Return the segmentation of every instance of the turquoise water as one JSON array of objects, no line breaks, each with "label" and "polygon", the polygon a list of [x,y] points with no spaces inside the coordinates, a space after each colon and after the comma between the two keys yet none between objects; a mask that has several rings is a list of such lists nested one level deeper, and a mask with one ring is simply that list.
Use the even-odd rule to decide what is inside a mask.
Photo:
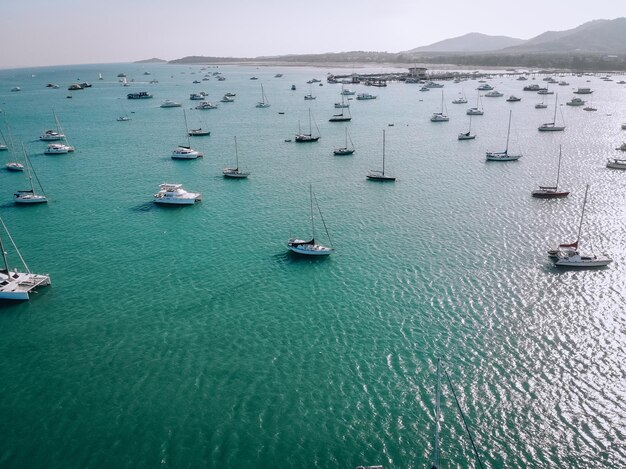
[{"label": "turquoise water", "polygon": [[[24,174],[0,171],[0,212],[32,271],[51,274],[52,288],[42,288],[28,303],[0,305],[0,467],[354,467],[364,463],[403,468],[427,467],[433,444],[436,358],[443,357],[486,467],[618,467],[626,465],[625,317],[626,173],[605,169],[606,160],[624,140],[626,87],[594,77],[567,77],[568,87],[555,87],[561,104],[573,97],[572,87],[591,86],[596,113],[561,105],[566,132],[540,133],[535,128],[552,120],[553,107],[536,111],[537,94],[520,91],[525,83],[502,77],[490,81],[506,97],[482,99],[486,115],[472,119],[477,140],[460,142],[455,137],[469,125],[466,108],[474,105],[476,81],[444,84],[450,123],[430,123],[430,114],[441,109],[441,91],[419,92],[419,86],[394,83],[383,89],[349,86],[356,91],[378,94],[377,101],[351,101],[351,124],[329,123],[341,85],[309,86],[306,81],[338,70],[220,66],[226,81],[202,81],[200,67],[121,64],[0,71],[0,105],[16,146],[25,145],[50,201],[46,206],[16,207],[11,193],[29,187]],[[583,233],[583,245],[608,251],[615,263],[596,271],[558,271],[544,253],[552,245],[575,238],[586,183],[591,187]],[[308,184],[312,184],[337,252],[325,260],[300,259],[286,253],[287,238],[310,235]],[[445,467],[470,467],[474,460],[449,388],[444,387],[442,444]],[[212,136],[192,139],[191,144],[205,153],[203,160],[173,161],[170,150],[186,141],[183,110],[158,107],[165,98],[184,103],[189,127],[209,127]],[[150,202],[159,184],[168,181],[203,193],[203,202],[192,207],[162,208]],[[37,136],[54,125],[54,109],[76,153],[46,157]],[[572,191],[566,200],[535,200],[530,191],[555,179],[559,143],[563,148],[562,185]],[[509,108],[513,111],[510,149],[525,154],[517,163],[485,163],[484,151],[504,149]],[[386,130],[387,170],[399,178],[395,185],[365,181],[367,170],[381,168],[382,130]],[[197,112],[188,94],[202,90],[215,102],[227,91],[236,92],[236,102]],[[308,107],[323,136],[317,144],[289,144],[300,124],[308,127]],[[253,173],[247,180],[224,180],[220,170],[234,164],[236,135],[240,167]],[[334,157],[331,150],[343,144],[347,124],[357,151],[352,157]],[[155,95],[153,100],[127,101],[125,93],[147,90]],[[79,92],[65,90],[77,77],[95,86]],[[272,107],[257,110],[261,82]],[[137,82],[123,88],[115,76],[122,71]],[[450,104],[460,91],[468,95],[468,105]],[[524,98],[516,104],[503,101],[512,93]],[[3,164],[20,154],[0,154]],[[115,121],[127,111],[132,121]],[[317,100],[303,100],[311,90]]]}]

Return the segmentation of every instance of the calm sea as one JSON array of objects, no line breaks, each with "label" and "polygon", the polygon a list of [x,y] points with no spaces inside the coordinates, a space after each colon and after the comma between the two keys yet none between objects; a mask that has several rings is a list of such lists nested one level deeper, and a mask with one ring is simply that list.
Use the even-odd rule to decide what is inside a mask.
[{"label": "calm sea", "polygon": [[[565,132],[539,133],[536,127],[553,119],[555,95],[545,97],[548,109],[535,110],[540,96],[520,90],[527,82],[501,76],[488,81],[506,96],[481,99],[486,113],[471,120],[478,139],[458,142],[457,134],[470,126],[466,108],[475,105],[477,81],[447,82],[442,90],[450,122],[430,123],[430,115],[441,110],[441,89],[419,92],[419,85],[392,83],[382,89],[349,84],[351,90],[379,95],[377,100],[350,101],[352,123],[329,123],[342,86],[325,83],[327,69],[309,68],[112,64],[0,71],[0,127],[15,148],[0,154],[2,162],[21,158],[22,143],[50,201],[46,206],[18,207],[11,202],[14,190],[29,188],[26,174],[0,171],[0,213],[32,271],[50,274],[53,282],[25,303],[0,305],[0,467],[91,468],[107,467],[350,468],[365,464],[396,468],[426,468],[433,448],[436,359],[442,357],[485,467],[626,467],[626,299],[626,173],[605,169],[606,158],[619,156],[615,148],[626,140],[626,86],[592,77],[557,77],[571,85],[550,85],[560,95],[556,121],[567,124]],[[611,253],[613,265],[594,271],[559,271],[546,258],[547,248],[576,238],[585,185],[591,185],[582,232],[582,246]],[[444,467],[473,467],[474,457],[448,383],[443,387],[442,456]],[[309,188],[311,183],[337,253],[326,259],[301,259],[288,254],[285,243],[290,236],[310,237]],[[163,209],[150,201],[162,182],[175,182],[204,195],[196,206]],[[165,98],[183,103],[189,128],[210,128],[211,136],[193,138],[190,144],[205,153],[204,159],[177,162],[169,157],[176,145],[187,143],[182,108],[159,108]],[[53,110],[76,153],[46,157],[39,134],[55,125]],[[529,192],[555,181],[559,144],[563,149],[561,185],[572,192],[565,200],[536,200]],[[485,163],[484,152],[505,149],[509,109],[513,109],[509,150],[524,153],[517,163]],[[236,93],[235,103],[219,103],[219,109],[198,111],[188,94],[202,90],[217,103],[226,92]],[[399,180],[384,185],[364,179],[368,170],[382,167],[382,131],[386,129],[386,170]],[[309,107],[322,139],[309,145],[290,142],[300,126],[308,129]],[[594,112],[563,105],[582,86],[591,87]],[[225,180],[220,171],[235,162],[234,136],[237,140],[240,167],[252,173],[247,180]],[[331,150],[344,144],[346,125],[356,148],[354,156],[334,157]],[[153,92],[152,100],[126,100],[127,92]],[[77,80],[94,83],[92,88],[69,92],[66,87]],[[318,216],[315,231],[320,242],[329,243]],[[271,107],[258,110],[262,83]],[[122,87],[116,74],[126,73],[132,86]],[[19,266],[17,257],[4,236],[12,265]],[[470,103],[458,106],[450,102],[464,93]],[[510,93],[522,97],[522,102],[505,102]],[[115,120],[127,112],[131,121]]]}]

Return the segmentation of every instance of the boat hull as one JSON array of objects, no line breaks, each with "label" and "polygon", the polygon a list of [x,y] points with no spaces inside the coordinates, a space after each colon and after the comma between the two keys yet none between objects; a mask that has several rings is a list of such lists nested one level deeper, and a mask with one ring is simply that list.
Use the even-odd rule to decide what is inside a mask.
[{"label": "boat hull", "polygon": [[159,198],[155,197],[154,202],[158,204],[169,205],[192,205],[196,203],[196,198],[164,198],[166,197]]},{"label": "boat hull", "polygon": [[313,244],[292,244],[292,241],[290,241],[287,246],[290,251],[300,255],[309,256],[327,256],[333,253],[335,250],[332,248],[321,245]]},{"label": "boat hull", "polygon": [[539,198],[547,199],[552,198],[563,198],[568,196],[570,192],[564,191],[550,191],[536,190],[531,193],[532,197]]},{"label": "boat hull", "polygon": [[47,286],[51,284],[49,275],[12,272],[8,272],[8,275],[4,273],[0,273],[0,279],[5,283],[0,288],[0,300],[7,300],[24,301],[29,300],[29,293],[39,286]]},{"label": "boat hull", "polygon": [[337,149],[333,151],[333,153],[334,155],[339,156],[352,155],[355,151],[356,150],[344,149]]}]

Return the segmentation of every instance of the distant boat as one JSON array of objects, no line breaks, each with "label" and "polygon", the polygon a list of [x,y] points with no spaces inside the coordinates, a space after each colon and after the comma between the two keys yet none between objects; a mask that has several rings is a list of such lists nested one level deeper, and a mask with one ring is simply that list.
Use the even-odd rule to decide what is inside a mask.
[{"label": "distant boat", "polygon": [[575,97],[570,100],[571,101],[566,102],[566,105],[571,106],[583,106],[585,103],[585,101],[580,98],[576,97]]},{"label": "distant boat", "polygon": [[556,126],[556,117],[558,98],[558,94],[556,94],[555,99],[555,107],[554,112],[553,121],[549,123],[545,123],[541,125],[538,129],[540,131],[561,131],[565,130],[565,126]]},{"label": "distant boat", "polygon": [[148,93],[144,91],[140,92],[127,94],[127,99],[149,99],[153,97],[153,95]]},{"label": "distant boat", "polygon": [[263,86],[261,83],[261,101],[259,101],[256,105],[257,108],[266,108],[270,107],[270,104],[265,95]]},{"label": "distant boat", "polygon": [[308,94],[304,96],[304,100],[315,100],[316,98],[312,93],[312,87],[310,84],[310,90],[309,94]]},{"label": "distant boat", "polygon": [[593,92],[590,88],[586,87],[580,88],[580,87],[575,91],[572,93],[577,94],[592,94]]},{"label": "distant boat", "polygon": [[224,168],[223,173],[224,177],[231,178],[239,178],[239,179],[248,177],[250,173],[239,170],[237,141],[236,137],[234,137],[235,146],[236,166],[233,168]]},{"label": "distant boat", "polygon": [[311,184],[310,187],[310,209],[311,231],[311,239],[307,240],[296,238],[290,238],[287,243],[287,246],[289,250],[298,254],[310,256],[327,256],[336,251],[333,247],[325,246],[316,242],[315,237],[315,223],[314,210],[313,208],[314,202],[325,230],[325,231],[330,243],[330,237],[323,216],[316,198],[314,196]]},{"label": "distant boat", "polygon": [[[19,190],[14,193],[14,202],[17,204],[32,204],[47,203],[48,201],[40,182],[31,164],[25,149],[23,146],[23,150],[25,161],[25,165],[30,185],[30,189],[26,190]],[[37,181],[38,185],[41,190],[41,194],[36,193],[33,178],[33,174]]]},{"label": "distant boat", "polygon": [[194,108],[197,110],[208,110],[217,109],[218,107],[217,105],[211,102],[207,101],[203,101]]},{"label": "distant boat", "polygon": [[[345,138],[345,143],[344,147],[338,148],[333,150],[333,154],[337,156],[352,155],[355,151],[354,145],[353,144],[348,132],[348,128],[346,126],[345,130],[346,140]],[[348,146],[348,139],[350,142],[351,146]]]},{"label": "distant boat", "polygon": [[626,159],[611,158],[607,160],[607,162],[606,167],[610,169],[615,169],[626,170]]},{"label": "distant boat", "polygon": [[366,179],[371,180],[386,182],[392,182],[396,180],[396,178],[385,173],[385,130],[383,130],[383,134],[382,157],[382,171],[374,170],[370,170],[368,174],[366,175]]},{"label": "distant boat", "polygon": [[493,90],[485,94],[485,97],[502,97],[503,95],[503,93]]},{"label": "distant boat", "polygon": [[[295,141],[302,143],[310,142],[314,142],[319,141],[320,135],[314,136],[312,133],[312,128],[311,111],[309,107],[309,133],[302,133],[300,126],[300,121],[299,124],[299,129],[298,133],[295,137]],[[319,134],[319,129],[318,132]]]},{"label": "distant boat", "polygon": [[357,95],[356,99],[359,100],[373,100],[377,98],[377,96],[367,93],[361,93]]},{"label": "distant boat", "polygon": [[62,132],[59,121],[54,110],[53,109],[53,114],[56,126],[56,130],[47,129],[39,138],[42,141],[58,141],[62,140],[66,137]]},{"label": "distant boat", "polygon": [[[351,116],[350,112],[349,107],[343,107],[342,105],[341,109],[340,107],[341,111],[339,114],[334,114],[329,120],[329,122],[346,122],[351,120]],[[343,101],[343,94],[342,96],[342,103]]]},{"label": "distant boat", "polygon": [[452,101],[453,104],[467,104],[468,101],[467,100],[464,94],[463,95],[459,97]]},{"label": "distant boat", "polygon": [[516,95],[511,95],[505,100],[508,102],[517,102],[521,101],[521,98],[514,96]]},{"label": "distant boat", "polygon": [[163,101],[162,102],[160,106],[162,108],[166,108],[181,107],[181,103],[176,102],[168,99],[167,99]]},{"label": "distant boat", "polygon": [[512,113],[512,111],[510,111],[508,126],[507,134],[506,147],[504,151],[500,152],[486,152],[486,161],[511,161],[518,160],[523,155],[519,154],[509,154],[508,151],[510,132]]},{"label": "distant boat", "polygon": [[22,262],[25,272],[18,272],[16,268],[11,269],[9,265],[6,251],[2,241],[2,236],[0,236],[0,254],[2,255],[3,265],[0,269],[0,300],[19,300],[23,301],[29,299],[29,293],[33,291],[40,286],[47,286],[51,284],[49,275],[45,274],[37,274],[31,273],[16,245],[15,244],[11,235],[3,220],[0,217],[0,222],[9,239],[13,245],[15,252]]},{"label": "distant boat", "polygon": [[580,249],[581,234],[589,186],[588,184],[586,187],[579,225],[577,238],[575,242],[570,244],[561,244],[555,249],[548,251],[548,255],[555,260],[555,265],[559,267],[588,268],[602,267],[610,264],[613,260],[605,253],[596,254],[592,253],[583,253]]},{"label": "distant boat", "polygon": [[532,191],[532,196],[536,198],[563,198],[569,196],[569,191],[559,190],[558,186],[559,182],[561,162],[561,147],[559,144],[559,152],[556,181],[554,186],[539,186],[539,189]]},{"label": "distant boat", "polygon": [[181,205],[191,205],[201,201],[201,193],[189,192],[184,189],[181,184],[164,183],[159,185],[159,190],[153,197],[153,201],[158,204]]}]

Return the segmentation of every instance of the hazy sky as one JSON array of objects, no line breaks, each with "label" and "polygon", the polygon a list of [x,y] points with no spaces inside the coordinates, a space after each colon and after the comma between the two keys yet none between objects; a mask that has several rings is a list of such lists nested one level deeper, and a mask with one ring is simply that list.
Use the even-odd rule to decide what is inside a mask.
[{"label": "hazy sky", "polygon": [[548,30],[566,30],[593,19],[612,19],[626,15],[626,0],[519,0],[514,3],[509,0],[313,0],[99,0],[0,0],[0,68],[65,64],[126,62],[155,57],[169,60],[191,55],[252,57],[267,55],[334,52],[361,50],[398,52],[471,32],[528,39]]}]

